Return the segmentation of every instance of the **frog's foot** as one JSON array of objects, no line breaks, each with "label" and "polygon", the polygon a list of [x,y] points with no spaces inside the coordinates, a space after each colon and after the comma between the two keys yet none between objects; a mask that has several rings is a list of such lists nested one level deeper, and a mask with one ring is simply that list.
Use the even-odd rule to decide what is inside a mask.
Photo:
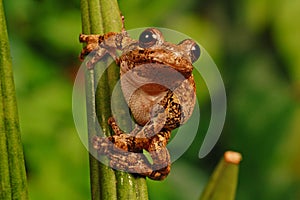
[{"label": "frog's foot", "polygon": [[79,39],[80,42],[82,43],[86,43],[87,45],[83,48],[79,57],[81,61],[83,61],[85,56],[87,55],[98,48],[99,37],[100,39],[101,35],[90,35],[80,34]]},{"label": "frog's foot", "polygon": [[110,35],[109,34],[103,35],[96,34],[94,35],[90,35],[80,34],[79,39],[81,43],[86,43],[86,46],[83,48],[79,57],[80,60],[83,61],[86,55],[90,54],[92,55],[86,63],[86,65],[88,69],[93,69],[95,64],[99,61],[106,55],[109,53],[106,47],[105,46],[103,47],[100,45],[103,41],[104,39],[109,38]]}]

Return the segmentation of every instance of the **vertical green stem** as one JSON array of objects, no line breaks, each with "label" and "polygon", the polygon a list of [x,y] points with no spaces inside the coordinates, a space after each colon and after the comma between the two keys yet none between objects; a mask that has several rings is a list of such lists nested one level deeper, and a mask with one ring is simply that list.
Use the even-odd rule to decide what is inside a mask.
[{"label": "vertical green stem", "polygon": [[15,91],[12,68],[12,62],[11,58],[6,24],[2,0],[0,0],[0,87],[0,152],[0,195],[1,199],[28,199],[28,194],[27,187],[25,166],[20,131]]},{"label": "vertical green stem", "polygon": [[[141,199],[141,200],[148,199],[147,187],[145,178],[135,177],[131,174],[125,173],[126,172],[115,171],[99,162],[92,156],[90,154],[90,171],[91,183],[92,199],[132,199],[130,200]],[[100,63],[95,69],[87,71],[86,81],[87,101],[87,108],[89,132],[89,136],[97,135],[97,130],[93,130],[89,127],[95,127],[96,120],[98,120],[105,135],[110,135],[109,128],[107,124],[107,119],[111,116],[110,103],[110,96],[115,84],[119,78],[119,68],[115,65],[109,67],[102,75],[99,83],[94,82],[96,81],[101,69]],[[82,22],[82,29],[84,34],[102,34],[108,32],[121,32],[122,23],[117,1],[115,0],[81,0]],[[94,151],[91,147],[89,151]],[[121,109],[117,110],[122,113]]]}]

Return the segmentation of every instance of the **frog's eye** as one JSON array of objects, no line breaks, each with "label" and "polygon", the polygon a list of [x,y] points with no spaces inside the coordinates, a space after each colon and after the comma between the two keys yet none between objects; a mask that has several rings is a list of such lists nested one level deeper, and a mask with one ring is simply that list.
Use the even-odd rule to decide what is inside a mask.
[{"label": "frog's eye", "polygon": [[197,43],[190,39],[186,39],[182,41],[178,44],[178,45],[182,46],[187,52],[190,58],[192,63],[194,63],[200,56],[201,51],[200,48],[197,44]]},{"label": "frog's eye", "polygon": [[193,64],[200,56],[201,51],[199,46],[195,43],[194,43],[191,48],[190,50],[191,56],[191,60]]},{"label": "frog's eye", "polygon": [[149,28],[142,32],[139,38],[139,46],[143,48],[151,47],[152,46],[156,44],[161,38],[160,39],[161,34],[159,30],[151,28]]}]

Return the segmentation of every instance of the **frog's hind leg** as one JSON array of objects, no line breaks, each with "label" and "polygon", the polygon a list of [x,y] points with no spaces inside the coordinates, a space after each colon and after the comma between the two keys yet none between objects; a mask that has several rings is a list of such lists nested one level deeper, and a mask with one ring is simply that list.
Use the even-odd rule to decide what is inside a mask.
[{"label": "frog's hind leg", "polygon": [[[143,175],[155,180],[162,180],[167,176],[170,170],[170,157],[166,146],[170,137],[171,131],[163,128],[166,117],[163,106],[157,105],[151,114],[151,120],[142,127],[137,127],[129,134],[124,133],[118,126],[113,118],[109,118],[109,123],[115,133],[115,135],[106,138],[96,137],[94,138],[93,145],[100,155],[104,155],[108,157],[110,161],[110,166],[116,169]],[[148,160],[146,156],[143,154],[143,150],[148,151],[151,157],[152,162]]]},{"label": "frog's hind leg", "polygon": [[131,173],[139,174],[143,176],[149,177],[150,179],[157,180],[162,180],[166,178],[170,171],[170,167],[171,165],[169,152],[165,146],[159,146],[166,144],[167,137],[162,136],[154,136],[150,144],[149,152],[151,156],[152,162],[149,161],[145,155],[141,151],[140,153],[119,151],[120,149],[115,151],[108,156],[110,160],[110,166],[118,170],[122,170]]},{"label": "frog's hind leg", "polygon": [[[109,158],[110,162],[110,166],[115,169],[138,174],[149,177],[150,179],[157,180],[161,180],[165,178],[169,174],[170,170],[170,157],[168,151],[166,147],[168,141],[170,137],[170,131],[162,131],[151,138],[139,138],[125,134],[116,135],[105,138],[95,137],[93,143],[94,148],[97,150],[100,155],[105,155]],[[144,149],[149,152],[152,162],[148,160],[142,151]]]},{"label": "frog's hind leg", "polygon": [[152,138],[148,149],[147,150],[150,154],[153,162],[151,166],[151,172],[143,173],[142,174],[154,180],[162,180],[166,178],[170,171],[171,166],[171,162],[169,153],[166,147],[167,144],[170,137],[171,132],[169,131],[161,131],[160,133],[156,135]]}]

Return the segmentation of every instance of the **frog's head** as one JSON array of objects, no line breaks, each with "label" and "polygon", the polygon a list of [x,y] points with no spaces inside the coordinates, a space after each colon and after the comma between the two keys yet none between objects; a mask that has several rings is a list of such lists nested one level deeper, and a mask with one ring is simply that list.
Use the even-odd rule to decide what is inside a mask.
[{"label": "frog's head", "polygon": [[139,37],[139,45],[140,49],[148,52],[148,58],[150,62],[155,62],[168,65],[169,66],[185,75],[189,76],[193,69],[192,63],[194,63],[200,56],[200,52],[201,52],[200,48],[197,43],[190,39],[186,39],[176,44],[171,43],[166,41],[165,40],[161,31],[155,28],[148,28],[141,33]]},{"label": "frog's head", "polygon": [[[123,86],[127,88],[126,90],[131,92],[139,88],[151,95],[156,95],[169,90],[174,90],[182,84],[182,82],[191,77],[193,69],[193,63],[200,57],[200,48],[197,43],[190,39],[186,39],[176,44],[165,41],[162,32],[155,28],[148,28],[141,33],[138,41],[134,40],[135,41],[130,40],[128,47],[125,52],[120,58],[121,75],[122,77],[121,81]],[[130,85],[133,88],[128,89]]]}]

